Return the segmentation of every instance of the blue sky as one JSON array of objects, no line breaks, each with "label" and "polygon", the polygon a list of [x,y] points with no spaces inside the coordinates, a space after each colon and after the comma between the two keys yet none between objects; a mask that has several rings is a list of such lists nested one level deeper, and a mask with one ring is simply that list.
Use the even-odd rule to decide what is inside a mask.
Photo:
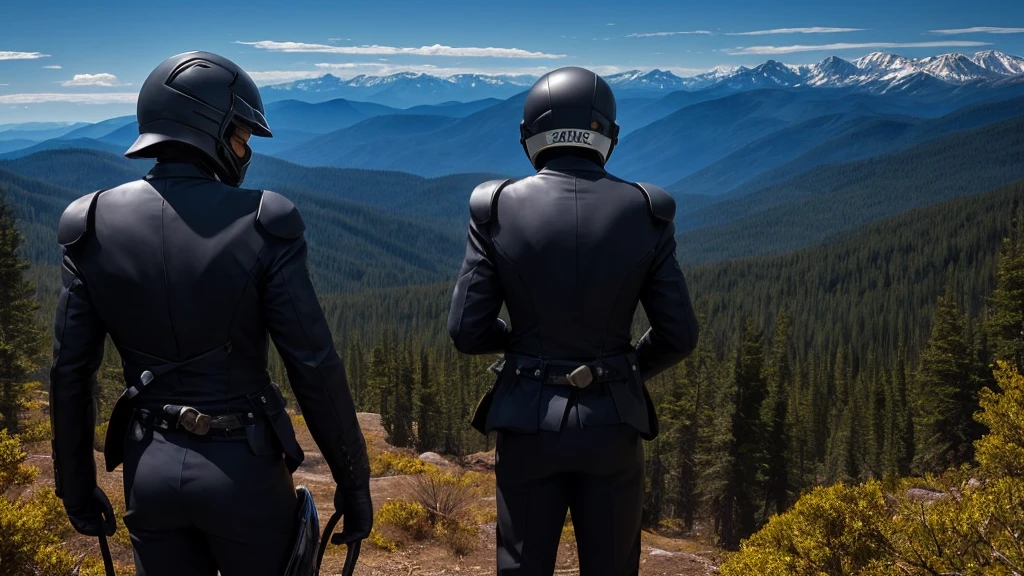
[{"label": "blue sky", "polygon": [[738,0],[690,2],[675,1],[525,0],[516,2],[392,0],[361,2],[240,2],[236,0],[147,2],[59,1],[0,3],[0,123],[47,120],[93,121],[134,112],[134,95],[151,69],[169,55],[194,49],[220,53],[244,66],[261,85],[330,73],[343,77],[408,70],[493,73],[508,72],[536,73],[566,65],[586,66],[605,74],[635,68],[662,68],[687,76],[718,66],[756,65],[770,58],[793,64],[813,63],[831,55],[852,59],[878,49],[916,58],[942,53],[994,49],[1024,56],[1024,2],[1016,0],[859,0],[855,2],[815,2]]}]

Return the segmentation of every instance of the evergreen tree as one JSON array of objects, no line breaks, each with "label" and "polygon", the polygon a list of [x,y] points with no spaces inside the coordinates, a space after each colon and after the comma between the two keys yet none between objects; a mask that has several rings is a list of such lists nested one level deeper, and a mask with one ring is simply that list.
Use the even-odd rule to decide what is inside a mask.
[{"label": "evergreen tree", "polygon": [[989,341],[994,358],[1013,362],[1019,367],[1023,367],[1024,353],[1024,215],[1018,213],[1010,236],[1003,239],[999,253],[996,274],[996,286],[988,301],[990,308],[986,323]]},{"label": "evergreen tree", "polygon": [[431,377],[431,367],[426,350],[422,350],[420,355],[419,378],[419,393],[417,431],[417,449],[421,452],[439,450],[442,444],[440,429],[442,420],[439,408],[438,386],[432,384]]},{"label": "evergreen tree", "polygon": [[27,392],[24,381],[37,369],[42,354],[42,335],[36,324],[35,316],[38,306],[34,298],[34,288],[23,276],[28,264],[19,257],[22,236],[16,226],[13,208],[6,203],[6,198],[0,189],[0,428],[6,428],[12,432],[17,432],[19,415],[25,404]]},{"label": "evergreen tree", "polygon": [[791,385],[792,373],[789,358],[789,352],[791,321],[787,312],[783,310],[777,315],[775,335],[773,339],[770,360],[766,370],[767,376],[768,396],[765,402],[762,416],[767,432],[765,436],[766,442],[764,448],[767,462],[765,488],[765,504],[762,521],[766,521],[770,514],[783,512],[788,508],[790,487],[789,472],[789,463],[790,433],[787,418],[789,411],[789,403],[788,392]]},{"label": "evergreen tree", "polygon": [[752,534],[757,529],[758,489],[761,479],[764,457],[762,436],[764,428],[761,418],[761,411],[766,393],[766,386],[762,376],[763,364],[763,332],[754,328],[752,320],[748,317],[745,321],[740,336],[740,348],[737,354],[734,374],[735,384],[733,399],[734,409],[731,425],[731,464],[728,474],[722,510],[721,530],[719,534],[720,543],[725,549],[736,550],[740,540]]},{"label": "evergreen tree", "polygon": [[364,405],[365,399],[366,384],[365,363],[358,335],[352,335],[350,336],[346,354],[344,360],[351,393],[357,410],[366,410]]},{"label": "evergreen tree", "polygon": [[395,356],[397,375],[393,397],[394,406],[392,419],[393,423],[389,441],[393,445],[399,447],[409,447],[413,445],[413,429],[415,381],[413,375],[413,365],[411,351],[403,353],[396,352]]},{"label": "evergreen tree", "polygon": [[898,347],[896,364],[886,382],[884,433],[882,455],[882,477],[891,485],[898,478],[909,475],[914,449],[913,422],[907,396],[907,381],[904,346],[901,342]]},{"label": "evergreen tree", "polygon": [[917,473],[940,472],[970,461],[973,455],[973,442],[981,437],[981,427],[972,417],[978,409],[978,385],[971,361],[971,350],[965,339],[966,319],[957,309],[950,289],[938,299],[934,315],[932,334],[923,352],[915,383],[914,422],[916,445],[914,464]]}]

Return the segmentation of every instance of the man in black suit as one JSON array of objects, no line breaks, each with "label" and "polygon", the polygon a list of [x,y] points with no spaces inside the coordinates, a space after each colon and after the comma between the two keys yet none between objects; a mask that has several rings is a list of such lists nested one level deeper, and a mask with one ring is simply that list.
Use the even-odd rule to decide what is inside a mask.
[{"label": "man in black suit", "polygon": [[229,60],[210,53],[192,52],[171,57],[155,69],[142,87],[138,104],[139,138],[125,156],[158,159],[145,178],[85,196],[70,204],[60,220],[57,239],[63,248],[62,289],[57,310],[50,396],[55,486],[75,529],[86,535],[113,534],[113,513],[104,492],[97,487],[93,451],[95,408],[90,385],[102,360],[105,337],[110,336],[122,359],[127,392],[115,406],[106,437],[106,467],[110,471],[123,462],[126,524],[132,539],[137,573],[144,576],[283,574],[296,531],[297,497],[291,474],[303,458],[277,385],[270,382],[267,370],[269,332],[287,368],[290,383],[313,436],[338,484],[334,505],[346,515],[341,541],[353,543],[367,536],[372,524],[367,454],[345,374],[307,272],[303,219],[293,204],[274,192],[240,188],[252,154],[247,142],[251,135],[272,137],[257,87],[246,73]]},{"label": "man in black suit", "polygon": [[[448,322],[449,333],[459,351],[471,354],[505,353],[505,363],[495,384],[478,408],[473,425],[482,432],[497,430],[498,574],[503,575],[551,575],[566,511],[572,511],[582,576],[638,574],[645,457],[640,439],[653,439],[658,433],[657,418],[644,382],[686,357],[697,345],[698,327],[684,277],[675,258],[674,199],[657,186],[622,181],[603,168],[617,142],[616,103],[605,80],[585,69],[568,66],[545,75],[533,86],[526,100],[521,131],[523,147],[538,173],[520,180],[483,183],[471,195],[467,251],[453,295]],[[631,324],[638,302],[643,305],[652,326],[634,347],[631,343]],[[511,329],[498,316],[503,303],[507,306]]]}]

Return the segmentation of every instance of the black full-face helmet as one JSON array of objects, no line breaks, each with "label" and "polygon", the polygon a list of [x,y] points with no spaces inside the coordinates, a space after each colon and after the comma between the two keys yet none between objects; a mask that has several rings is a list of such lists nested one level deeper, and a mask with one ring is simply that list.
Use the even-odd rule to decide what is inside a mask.
[{"label": "black full-face helmet", "polygon": [[130,158],[156,158],[164,144],[172,142],[191,146],[207,156],[221,181],[233,186],[241,185],[252,156],[249,147],[241,158],[232,151],[230,138],[239,123],[251,130],[253,136],[272,137],[258,88],[248,74],[229,59],[207,52],[187,52],[167,59],[152,72],[143,85],[138,98],[137,113],[140,136],[124,155]]},{"label": "black full-face helmet", "polygon": [[601,77],[589,70],[577,67],[565,67],[553,71],[543,76],[534,84],[526,99],[521,127],[521,143],[534,168],[539,168],[538,157],[543,151],[561,147],[591,150],[602,166],[607,162],[617,141],[619,127],[616,123],[616,103],[611,88]]}]

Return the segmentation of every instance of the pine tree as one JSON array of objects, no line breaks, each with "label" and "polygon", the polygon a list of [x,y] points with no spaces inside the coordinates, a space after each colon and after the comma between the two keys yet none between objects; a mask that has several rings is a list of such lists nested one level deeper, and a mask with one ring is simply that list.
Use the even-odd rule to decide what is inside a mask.
[{"label": "pine tree", "polygon": [[414,390],[415,382],[413,375],[413,365],[411,352],[396,352],[394,356],[397,370],[393,400],[393,424],[390,434],[389,442],[393,445],[399,447],[409,447],[413,445]]},{"label": "pine tree", "polygon": [[791,385],[792,373],[789,358],[789,352],[791,321],[787,312],[783,310],[778,313],[776,324],[776,331],[773,339],[770,360],[766,370],[768,390],[768,396],[765,402],[762,417],[767,429],[765,451],[767,463],[765,487],[765,505],[762,517],[762,523],[772,513],[783,513],[789,505],[790,482],[789,477],[789,463],[790,433],[787,418],[789,411],[788,391]]},{"label": "pine tree", "polygon": [[718,538],[724,548],[734,550],[738,547],[740,540],[752,534],[757,528],[757,511],[759,507],[756,496],[761,480],[764,457],[762,436],[765,430],[760,416],[767,389],[762,375],[763,365],[763,333],[754,328],[752,320],[748,316],[741,332],[741,345],[736,357],[735,372],[734,409],[731,425],[731,461],[723,503],[721,530]]},{"label": "pine tree", "polygon": [[439,408],[438,387],[431,382],[431,367],[426,350],[422,350],[420,354],[419,381],[419,393],[417,431],[417,450],[422,452],[439,450],[442,444],[440,430],[442,420]]},{"label": "pine tree", "polygon": [[996,275],[996,286],[988,301],[990,308],[986,326],[994,358],[1013,362],[1021,368],[1024,357],[1024,215],[1018,213],[1010,236],[1004,239],[999,252]]},{"label": "pine tree", "polygon": [[365,395],[367,383],[366,384],[365,363],[362,348],[358,336],[354,334],[350,336],[346,354],[344,360],[350,388],[354,403],[358,410],[365,410]]},{"label": "pine tree", "polygon": [[981,429],[972,416],[978,409],[978,385],[971,361],[972,352],[965,339],[966,319],[957,309],[951,289],[938,299],[934,315],[932,334],[923,352],[915,383],[914,422],[916,445],[914,467],[919,473],[940,472],[971,460],[973,453],[972,443],[981,437]]},{"label": "pine tree", "polygon": [[882,478],[891,485],[899,478],[909,475],[914,449],[913,422],[907,396],[907,382],[904,345],[900,343],[897,350],[897,358],[891,374],[886,380],[884,436],[882,454]]},{"label": "pine tree", "polygon": [[4,194],[0,189],[0,427],[17,433],[19,415],[26,401],[27,390],[24,385],[30,374],[38,368],[42,352],[42,334],[36,325],[35,315],[38,305],[34,299],[34,288],[23,276],[28,264],[19,257],[22,236],[17,228],[13,208],[7,204]]}]

